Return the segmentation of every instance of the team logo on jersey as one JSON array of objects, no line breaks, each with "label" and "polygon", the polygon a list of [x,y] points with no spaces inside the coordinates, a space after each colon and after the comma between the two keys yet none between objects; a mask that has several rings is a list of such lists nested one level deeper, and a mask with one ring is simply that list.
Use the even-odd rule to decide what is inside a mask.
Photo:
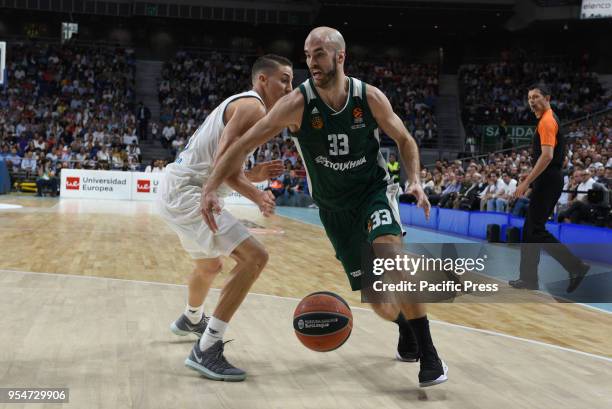
[{"label": "team logo on jersey", "polygon": [[366,126],[364,122],[363,116],[363,112],[362,108],[358,107],[355,107],[352,112],[353,120],[353,124],[350,129],[358,129],[363,128]]},{"label": "team logo on jersey", "polygon": [[367,162],[365,155],[359,159],[351,161],[341,162],[334,162],[330,161],[326,156],[320,155],[315,158],[315,163],[334,170],[335,171],[344,171],[353,169],[362,165]]},{"label": "team logo on jersey", "polygon": [[317,129],[322,129],[323,127],[323,120],[321,116],[320,115],[316,115],[311,117],[311,124],[312,128]]}]

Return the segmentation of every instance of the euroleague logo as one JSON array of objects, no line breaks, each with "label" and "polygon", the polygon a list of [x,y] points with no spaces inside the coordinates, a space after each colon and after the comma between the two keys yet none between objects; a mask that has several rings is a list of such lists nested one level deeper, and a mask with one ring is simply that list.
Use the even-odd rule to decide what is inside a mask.
[{"label": "euroleague logo", "polygon": [[150,180],[143,180],[139,179],[138,181],[137,179],[137,192],[140,193],[150,193],[151,191],[151,184]]},{"label": "euroleague logo", "polygon": [[352,112],[353,120],[353,124],[350,129],[358,129],[363,128],[367,125],[364,123],[363,112],[362,108],[358,107],[355,107]]},{"label": "euroleague logo", "polygon": [[80,177],[67,177],[66,180],[66,189],[69,190],[80,190]]}]

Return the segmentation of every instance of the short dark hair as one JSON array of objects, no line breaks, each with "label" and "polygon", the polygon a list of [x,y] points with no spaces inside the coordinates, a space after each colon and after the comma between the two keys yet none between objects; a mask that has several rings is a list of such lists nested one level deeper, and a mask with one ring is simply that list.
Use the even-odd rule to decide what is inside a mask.
[{"label": "short dark hair", "polygon": [[278,55],[272,54],[267,54],[257,58],[252,67],[251,74],[251,78],[253,82],[259,73],[263,71],[267,73],[278,68],[280,66],[284,66],[293,67],[292,62],[288,59],[284,57]]},{"label": "short dark hair", "polygon": [[528,91],[534,90],[538,90],[544,97],[552,95],[551,94],[550,89],[547,85],[540,83],[535,83],[530,86],[529,85]]}]

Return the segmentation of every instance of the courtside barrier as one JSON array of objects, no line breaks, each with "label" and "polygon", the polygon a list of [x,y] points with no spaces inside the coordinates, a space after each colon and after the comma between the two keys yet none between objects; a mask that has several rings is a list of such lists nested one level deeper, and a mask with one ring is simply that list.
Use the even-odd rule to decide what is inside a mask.
[{"label": "courtside barrier", "polygon": [[509,214],[505,213],[489,212],[477,212],[475,211],[470,214],[468,230],[468,236],[475,237],[481,239],[486,239],[487,229],[487,225],[492,224],[497,224],[501,226],[508,223],[509,219]]},{"label": "courtside barrier", "polygon": [[[475,211],[471,212],[451,209],[440,209],[436,207],[432,208],[430,221],[426,222],[423,210],[415,205],[400,203],[400,218],[404,224],[436,230],[470,237],[482,240],[486,239],[487,224],[500,224],[502,241],[506,240],[506,232],[509,227],[517,227],[522,230],[524,223],[524,218],[510,215],[505,213]],[[612,242],[612,229],[602,227],[564,223],[546,222],[546,229],[561,242],[570,245],[571,250],[580,257],[590,260],[612,263],[612,253],[609,249]]]},{"label": "courtside barrier", "polygon": [[438,216],[439,208],[435,207],[431,208],[430,216],[429,220],[426,219],[424,211],[420,208],[414,205],[411,210],[412,214],[411,216],[412,224],[417,226],[422,227],[433,229],[438,229]]},{"label": "courtside barrier", "polygon": [[438,212],[438,230],[455,234],[464,235],[468,235],[470,212],[462,210],[446,209],[441,208]]},{"label": "courtside barrier", "polygon": [[[164,171],[152,173],[71,169],[63,169],[61,173],[61,179],[60,194],[62,198],[79,198],[143,201],[154,201],[160,193],[160,187],[165,175]],[[226,204],[251,204],[253,203],[235,191],[223,199]],[[254,184],[262,191],[269,184],[265,183]]]}]

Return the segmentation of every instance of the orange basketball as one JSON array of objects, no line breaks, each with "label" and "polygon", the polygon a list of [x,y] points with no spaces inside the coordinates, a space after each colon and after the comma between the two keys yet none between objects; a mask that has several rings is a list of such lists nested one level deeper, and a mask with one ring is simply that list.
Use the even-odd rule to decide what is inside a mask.
[{"label": "orange basketball", "polygon": [[353,320],[351,311],[345,300],[336,294],[331,292],[315,292],[303,298],[294,311],[293,326],[298,339],[308,348],[320,352],[324,352],[331,351],[340,347],[349,337],[352,330],[352,324]]}]

